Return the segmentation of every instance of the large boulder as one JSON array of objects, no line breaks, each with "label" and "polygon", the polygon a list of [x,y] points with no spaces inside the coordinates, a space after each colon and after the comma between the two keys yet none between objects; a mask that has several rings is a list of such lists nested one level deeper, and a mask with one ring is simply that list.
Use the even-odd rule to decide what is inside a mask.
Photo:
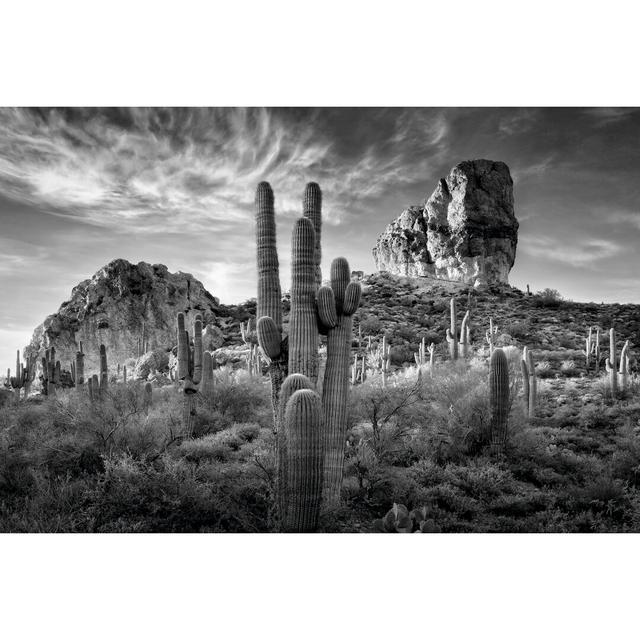
[{"label": "large boulder", "polygon": [[[141,262],[135,265],[121,259],[113,261],[98,271],[93,277],[78,284],[72,291],[70,299],[63,303],[57,313],[49,316],[35,330],[31,342],[25,349],[25,354],[36,353],[39,363],[45,349],[54,345],[63,369],[69,369],[82,340],[85,357],[85,377],[99,371],[99,348],[102,343],[107,349],[109,370],[114,373],[118,365],[139,357],[145,350],[155,356],[171,349],[176,343],[176,317],[178,312],[185,312],[187,326],[191,332],[196,313],[202,314],[205,323],[215,323],[220,311],[219,300],[210,294],[199,281],[189,274],[179,272],[172,275],[164,265]],[[163,357],[155,368],[167,368]]]},{"label": "large boulder", "polygon": [[403,211],[401,215],[386,228],[379,238],[373,252],[377,270],[399,275],[423,276],[476,285],[508,282],[508,275],[514,263],[519,223],[514,215],[513,182],[506,163],[487,160],[462,161],[452,169],[447,177],[440,180],[435,190],[422,206],[413,206]]}]

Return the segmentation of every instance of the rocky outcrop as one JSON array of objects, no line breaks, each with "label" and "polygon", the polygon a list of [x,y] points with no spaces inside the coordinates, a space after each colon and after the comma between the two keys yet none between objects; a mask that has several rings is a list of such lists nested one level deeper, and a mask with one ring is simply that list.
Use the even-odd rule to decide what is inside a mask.
[{"label": "rocky outcrop", "polygon": [[[220,304],[193,275],[180,272],[171,274],[164,265],[140,262],[136,265],[120,259],[113,261],[97,272],[93,277],[78,284],[72,291],[70,299],[62,304],[58,312],[47,317],[43,323],[35,329],[31,342],[25,349],[25,354],[37,353],[39,363],[46,348],[54,346],[63,369],[69,369],[82,340],[85,357],[85,376],[99,371],[99,348],[101,343],[107,347],[109,369],[114,373],[118,364],[140,357],[139,345],[145,345],[144,351],[154,353],[154,359],[158,359],[158,352],[169,351],[176,343],[176,315],[181,311],[187,315],[187,326],[191,327],[196,313],[201,313],[206,324],[216,324],[220,310]],[[209,333],[218,337],[218,333],[212,329]]]},{"label": "rocky outcrop", "polygon": [[373,254],[377,269],[399,275],[423,276],[477,285],[508,282],[508,275],[514,263],[517,242],[518,222],[514,215],[513,182],[506,163],[487,160],[462,161],[452,169],[447,177],[441,180],[433,193],[422,206],[413,206],[405,209],[399,217],[388,226],[378,239]]}]

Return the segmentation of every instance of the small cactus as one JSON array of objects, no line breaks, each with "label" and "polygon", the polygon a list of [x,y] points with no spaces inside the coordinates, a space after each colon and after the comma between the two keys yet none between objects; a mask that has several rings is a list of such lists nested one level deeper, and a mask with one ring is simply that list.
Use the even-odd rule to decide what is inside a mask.
[{"label": "small cactus", "polygon": [[629,371],[629,358],[628,354],[629,348],[629,341],[627,340],[624,345],[620,355],[619,371],[620,377],[620,384],[622,392],[624,392],[628,389]]},{"label": "small cactus", "polygon": [[491,447],[492,453],[503,453],[506,445],[507,437],[509,405],[510,397],[508,362],[504,351],[500,348],[495,348],[490,361],[489,385],[491,422]]}]

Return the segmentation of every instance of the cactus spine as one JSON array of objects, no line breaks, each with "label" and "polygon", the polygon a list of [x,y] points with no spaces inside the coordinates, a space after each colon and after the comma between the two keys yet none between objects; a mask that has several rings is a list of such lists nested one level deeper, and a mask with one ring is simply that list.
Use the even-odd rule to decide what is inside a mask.
[{"label": "cactus spine", "polygon": [[510,397],[508,363],[503,349],[497,348],[493,351],[490,362],[489,385],[491,420],[491,453],[503,453],[505,448],[507,439],[509,404]]},{"label": "cactus spine", "polygon": [[450,358],[454,361],[458,359],[458,350],[457,327],[457,308],[456,299],[452,296],[450,303],[450,327],[446,333],[446,338],[449,345]]}]

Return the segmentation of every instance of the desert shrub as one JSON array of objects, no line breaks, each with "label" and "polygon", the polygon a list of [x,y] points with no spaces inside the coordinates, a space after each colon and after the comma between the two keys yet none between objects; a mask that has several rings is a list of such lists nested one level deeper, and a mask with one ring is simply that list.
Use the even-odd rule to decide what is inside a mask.
[{"label": "desert shrub", "polygon": [[392,365],[396,366],[400,366],[405,363],[410,363],[414,361],[414,357],[415,349],[410,346],[412,345],[394,345],[390,347],[390,360]]},{"label": "desert shrub", "polygon": [[563,360],[560,369],[563,374],[568,377],[572,377],[581,375],[577,368],[575,361],[571,359],[566,359],[568,360]]},{"label": "desert shrub", "polygon": [[252,377],[244,370],[234,371],[224,368],[216,372],[214,386],[213,407],[220,413],[227,416],[234,422],[246,422],[258,419],[264,425],[270,424],[272,420],[269,390],[266,379]]},{"label": "desert shrub", "polygon": [[364,316],[360,322],[360,327],[362,331],[363,336],[372,335],[379,335],[382,331],[383,328],[382,323],[378,316],[371,314],[367,314],[369,315]]},{"label": "desert shrub", "polygon": [[559,307],[563,300],[562,296],[556,289],[547,288],[536,293],[532,299],[534,305],[540,307],[555,308]]},{"label": "desert shrub", "polygon": [[527,340],[530,336],[531,328],[529,322],[525,321],[518,322],[514,322],[506,324],[504,328],[504,332],[512,337],[521,341]]},{"label": "desert shrub", "polygon": [[546,378],[553,377],[554,374],[552,369],[551,364],[548,360],[543,360],[535,364],[535,368],[537,376],[541,378]]}]

